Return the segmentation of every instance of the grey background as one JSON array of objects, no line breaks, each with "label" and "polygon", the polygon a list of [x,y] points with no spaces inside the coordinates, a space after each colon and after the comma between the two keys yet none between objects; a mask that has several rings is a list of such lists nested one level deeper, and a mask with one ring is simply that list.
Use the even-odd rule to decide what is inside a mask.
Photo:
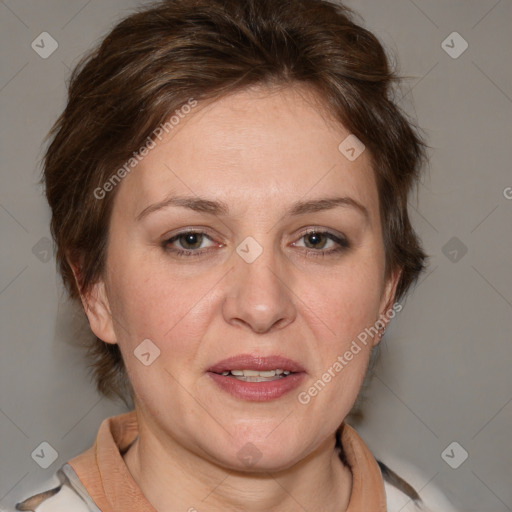
[{"label": "grey background", "polygon": [[[422,469],[424,476],[413,483],[426,491],[433,485],[441,487],[462,511],[512,511],[512,390],[510,337],[512,322],[512,192],[511,151],[512,77],[510,53],[512,46],[512,0],[351,0],[346,3],[361,14],[367,27],[374,31],[396,57],[401,74],[408,77],[399,94],[400,102],[420,123],[431,147],[431,163],[417,198],[410,202],[413,222],[431,256],[429,269],[390,327],[382,343],[382,354],[365,403],[364,420],[356,427],[376,455],[388,460],[397,457]],[[138,4],[130,0],[44,0],[0,0],[1,69],[0,74],[1,149],[0,218],[1,233],[0,304],[1,353],[0,364],[0,506],[7,506],[39,489],[63,462],[91,446],[102,418],[124,411],[122,407],[99,397],[90,383],[80,350],[73,343],[86,333],[74,308],[67,302],[49,250],[49,213],[38,182],[43,138],[65,104],[65,82],[73,65],[115,22]],[[42,470],[30,455],[45,440],[59,453],[55,463]],[[43,60],[30,45],[45,30],[58,42],[58,50]],[[461,466],[453,470],[440,455],[455,440],[470,455]],[[455,60],[443,49],[442,42],[456,30],[470,46]],[[460,39],[447,39],[452,52],[462,48]],[[449,452],[451,461],[461,460],[461,447]]]}]

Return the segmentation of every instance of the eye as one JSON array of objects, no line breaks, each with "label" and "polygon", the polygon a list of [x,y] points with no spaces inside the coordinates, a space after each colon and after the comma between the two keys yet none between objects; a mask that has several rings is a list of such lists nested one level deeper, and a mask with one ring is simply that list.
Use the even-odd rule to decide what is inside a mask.
[{"label": "eye", "polygon": [[215,244],[211,238],[205,233],[200,231],[185,231],[174,236],[164,241],[162,244],[165,250],[180,256],[187,256],[204,254],[205,250],[215,246]]},{"label": "eye", "polygon": [[318,255],[324,255],[341,252],[349,248],[349,244],[347,239],[341,236],[336,235],[328,231],[317,229],[310,229],[300,237],[299,241],[292,244],[293,246],[300,247],[304,247],[308,253],[318,253]]}]

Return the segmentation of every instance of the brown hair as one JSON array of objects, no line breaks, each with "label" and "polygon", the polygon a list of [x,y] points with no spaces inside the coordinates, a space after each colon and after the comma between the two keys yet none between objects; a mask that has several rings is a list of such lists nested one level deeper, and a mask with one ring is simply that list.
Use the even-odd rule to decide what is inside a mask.
[{"label": "brown hair", "polygon": [[[50,142],[44,158],[44,179],[47,198],[52,211],[51,229],[57,248],[57,263],[64,282],[72,299],[85,294],[102,275],[105,261],[109,220],[117,188],[98,199],[95,193],[149,140],[155,139],[154,130],[192,98],[198,101],[215,98],[255,85],[307,85],[322,101],[328,113],[361,140],[370,152],[379,192],[387,275],[394,269],[402,268],[396,298],[403,297],[424,267],[425,255],[410,224],[407,211],[408,194],[418,179],[425,154],[421,136],[392,99],[393,85],[397,79],[379,42],[374,35],[354,22],[352,13],[345,7],[321,0],[167,0],[153,5],[122,20],[92,53],[81,60],[72,73],[67,106],[49,133]],[[97,389],[105,395],[125,397],[129,386],[119,348],[94,338],[89,348]],[[76,283],[70,262],[78,269]]]}]

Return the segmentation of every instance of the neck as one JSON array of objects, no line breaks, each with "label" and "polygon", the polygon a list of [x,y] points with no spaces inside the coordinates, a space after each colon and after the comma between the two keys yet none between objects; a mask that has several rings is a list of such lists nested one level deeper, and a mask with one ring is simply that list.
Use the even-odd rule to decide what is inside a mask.
[{"label": "neck", "polygon": [[249,512],[265,510],[271,512],[290,512],[300,510],[312,512],[343,512],[347,509],[352,487],[352,476],[349,468],[342,463],[335,448],[334,434],[306,458],[284,471],[257,473],[239,472],[222,467],[192,453],[172,440],[164,445],[148,429],[141,426],[138,437],[123,457],[129,471],[144,495],[156,510],[180,510],[192,512],[207,510],[213,512],[222,512],[243,510]]}]

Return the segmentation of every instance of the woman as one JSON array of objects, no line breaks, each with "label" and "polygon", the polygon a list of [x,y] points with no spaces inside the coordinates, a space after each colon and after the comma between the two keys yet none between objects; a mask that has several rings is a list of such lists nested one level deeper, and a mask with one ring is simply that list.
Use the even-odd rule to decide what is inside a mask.
[{"label": "woman", "polygon": [[67,107],[53,128],[45,160],[44,177],[60,271],[72,298],[80,298],[95,338],[91,347],[98,391],[134,400],[134,411],[103,421],[94,446],[66,463],[57,474],[61,485],[16,505],[16,510],[187,511],[351,511],[416,510],[426,505],[404,476],[375,460],[355,431],[345,423],[365,377],[371,351],[379,342],[390,319],[402,308],[399,302],[423,269],[425,256],[407,218],[407,198],[418,177],[425,152],[417,133],[389,97],[394,78],[380,44],[373,35],[353,22],[346,8],[320,0],[167,0],[124,19],[73,72]]}]

